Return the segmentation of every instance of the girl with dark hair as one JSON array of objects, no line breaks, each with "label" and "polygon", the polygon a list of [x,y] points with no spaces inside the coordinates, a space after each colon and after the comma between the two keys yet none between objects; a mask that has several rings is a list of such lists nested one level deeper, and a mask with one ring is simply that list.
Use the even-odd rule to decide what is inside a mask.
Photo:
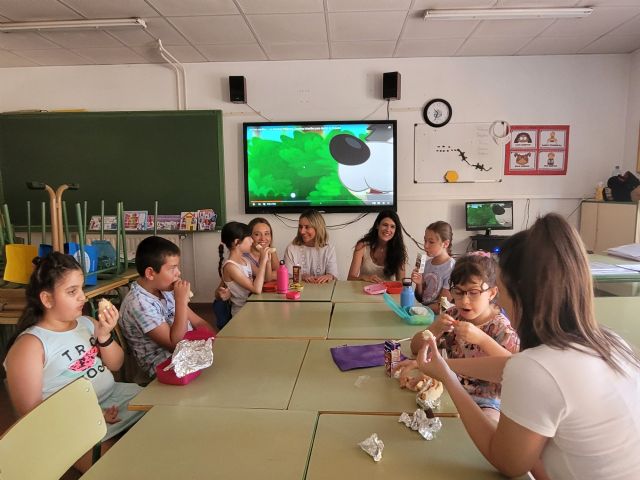
[{"label": "girl with dark hair", "polygon": [[400,280],[404,277],[405,265],[407,261],[407,254],[403,239],[401,222],[396,212],[388,210],[379,213],[371,229],[356,243],[347,280],[360,280],[377,283],[387,280]]},{"label": "girl with dark hair", "polygon": [[[476,446],[495,467],[507,476],[519,476],[530,470],[536,478],[569,479],[638,479],[640,473],[640,359],[622,338],[597,322],[594,315],[593,284],[585,249],[577,232],[559,215],[549,214],[539,219],[529,230],[517,233],[504,243],[500,260],[500,302],[520,335],[521,352],[510,357],[445,361],[440,355],[434,341],[429,340],[418,356],[419,367],[426,374],[441,380],[456,405],[465,426]],[[458,382],[454,372],[502,383],[502,406],[498,425],[485,418]]]},{"label": "girl with dark hair", "polygon": [[[222,280],[230,292],[231,310],[232,317],[246,303],[248,296],[252,293],[261,293],[265,278],[265,274],[272,252],[271,248],[260,249],[259,265],[254,280],[251,267],[243,255],[249,252],[253,243],[249,226],[243,223],[232,221],[224,225],[221,232],[221,243],[219,247],[220,260],[218,270]],[[228,259],[224,260],[224,249],[225,245],[229,251]]]},{"label": "girl with dark hair", "polygon": [[[259,263],[261,250],[272,247],[273,237],[272,232],[272,228],[268,220],[262,217],[257,217],[249,222],[248,227],[250,228],[253,241],[250,251],[242,255],[250,262],[254,278],[259,268]],[[265,273],[265,281],[275,280],[279,264],[279,260],[274,248],[272,251],[270,263]]]},{"label": "girl with dark hair", "polygon": [[434,312],[439,313],[440,299],[443,296],[451,300],[451,295],[448,288],[451,273],[456,261],[451,257],[452,229],[449,223],[442,221],[436,221],[427,226],[424,237],[424,250],[429,258],[426,263],[425,268],[422,274],[415,268],[412,273],[411,278],[416,285],[415,292],[416,299],[426,306],[430,307]]},{"label": "girl with dark hair", "polygon": [[[9,393],[15,409],[20,416],[26,414],[51,395],[77,378],[84,376],[92,382],[107,423],[107,433],[102,441],[104,451],[115,442],[114,436],[126,430],[141,417],[142,413],[127,410],[127,404],[141,389],[138,385],[115,382],[111,371],[117,371],[122,365],[124,357],[122,348],[114,340],[112,332],[117,323],[119,315],[117,309],[111,305],[98,313],[98,320],[81,315],[86,299],[83,291],[84,277],[81,267],[73,257],[55,251],[44,258],[35,260],[36,267],[32,273],[26,291],[27,305],[18,322],[16,340],[11,346],[5,361]],[[83,471],[91,465],[89,452],[77,462],[75,467]]]}]

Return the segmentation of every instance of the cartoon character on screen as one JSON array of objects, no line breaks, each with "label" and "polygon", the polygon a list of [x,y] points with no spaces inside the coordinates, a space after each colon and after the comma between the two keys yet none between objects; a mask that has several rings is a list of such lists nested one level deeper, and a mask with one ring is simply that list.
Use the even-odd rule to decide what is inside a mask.
[{"label": "cartoon character on screen", "polygon": [[497,203],[491,206],[493,212],[495,216],[496,222],[500,225],[506,225],[510,221],[511,215],[511,210],[502,204]]},{"label": "cartoon character on screen", "polygon": [[366,204],[391,204],[393,200],[393,156],[394,152],[393,137],[393,130],[390,125],[369,125],[369,133],[364,141],[352,134],[339,134],[332,138],[329,145],[329,149],[332,156],[338,163],[338,174],[343,185]]}]

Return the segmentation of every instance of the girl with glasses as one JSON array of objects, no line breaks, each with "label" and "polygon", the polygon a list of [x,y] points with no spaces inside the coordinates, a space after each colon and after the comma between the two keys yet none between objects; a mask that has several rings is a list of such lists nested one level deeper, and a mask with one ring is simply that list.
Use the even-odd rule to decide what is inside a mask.
[{"label": "girl with glasses", "polygon": [[[507,318],[494,302],[499,291],[496,285],[497,263],[487,252],[473,252],[458,259],[451,275],[451,286],[450,291],[456,306],[437,317],[433,324],[428,328],[438,341],[440,348],[444,348],[449,358],[455,359],[494,356],[509,356],[519,350],[519,339]],[[500,409],[500,383],[487,381],[465,375],[458,375],[458,381],[488,417],[498,420]],[[421,331],[413,337],[411,345],[414,355],[424,346],[425,341]]]}]

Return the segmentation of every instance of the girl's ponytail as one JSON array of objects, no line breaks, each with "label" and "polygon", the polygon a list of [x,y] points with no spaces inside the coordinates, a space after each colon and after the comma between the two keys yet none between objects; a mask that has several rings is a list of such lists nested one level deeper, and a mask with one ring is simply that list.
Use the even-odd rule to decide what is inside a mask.
[{"label": "girl's ponytail", "polygon": [[218,272],[221,278],[222,276],[222,267],[224,256],[224,244],[220,243],[218,248],[219,256],[219,261]]}]

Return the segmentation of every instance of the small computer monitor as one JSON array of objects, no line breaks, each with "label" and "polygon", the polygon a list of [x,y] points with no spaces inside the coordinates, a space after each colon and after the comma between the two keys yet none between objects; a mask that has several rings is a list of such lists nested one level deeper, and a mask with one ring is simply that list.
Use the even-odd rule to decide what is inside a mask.
[{"label": "small computer monitor", "polygon": [[476,202],[466,202],[465,206],[466,220],[466,231],[485,231],[485,235],[490,235],[492,230],[513,230],[513,201],[478,201]]}]

